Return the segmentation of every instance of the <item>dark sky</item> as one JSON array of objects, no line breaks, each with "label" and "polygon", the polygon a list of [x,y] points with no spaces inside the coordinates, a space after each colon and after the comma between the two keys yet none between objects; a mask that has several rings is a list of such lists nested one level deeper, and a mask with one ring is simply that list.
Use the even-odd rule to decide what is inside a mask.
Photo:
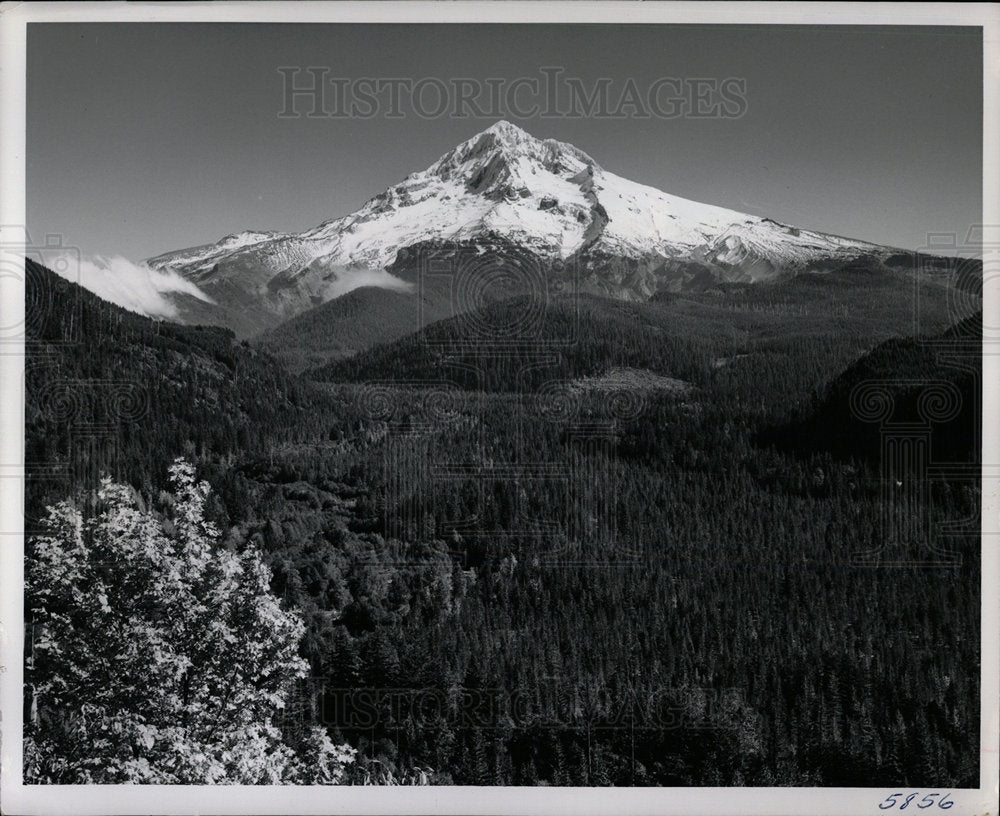
[{"label": "dark sky", "polygon": [[643,90],[660,77],[746,79],[746,114],[739,118],[519,118],[506,110],[506,117],[535,135],[573,142],[607,170],[671,193],[829,232],[899,246],[919,248],[928,232],[956,231],[961,235],[982,219],[982,57],[980,29],[762,26],[436,25],[31,24],[28,35],[28,226],[33,239],[55,232],[87,254],[119,254],[136,260],[168,250],[205,243],[245,228],[302,230],[351,211],[498,118],[418,117],[280,118],[283,80],[279,66],[327,66],[330,77],[420,78],[541,78],[540,67],[559,67],[589,88],[599,77],[611,77],[613,100],[630,77]]}]

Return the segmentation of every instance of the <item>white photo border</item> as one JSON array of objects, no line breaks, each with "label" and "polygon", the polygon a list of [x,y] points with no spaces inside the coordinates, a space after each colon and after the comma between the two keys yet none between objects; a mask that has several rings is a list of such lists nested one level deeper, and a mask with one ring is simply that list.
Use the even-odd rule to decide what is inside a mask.
[{"label": "white photo border", "polygon": [[[0,3],[0,251],[16,251],[25,223],[25,171],[26,25],[31,22],[538,23],[852,25],[950,25],[983,27],[984,60],[983,224],[1000,240],[1000,98],[1000,6],[982,3],[925,3],[637,2],[633,0],[509,2],[427,2],[395,2],[65,3]],[[0,534],[0,807],[8,814],[345,814],[571,814],[608,813],[655,814],[831,814],[883,812],[877,806],[894,790],[881,788],[610,788],[479,787],[97,786],[22,785],[23,627],[23,534]],[[980,788],[953,790],[954,815],[995,813],[1000,790],[998,735],[1000,696],[1000,551],[1000,351],[984,347],[982,520]],[[24,348],[15,344],[0,348],[0,531],[21,530],[24,412]],[[0,326],[18,325],[24,316],[24,280],[0,275]],[[984,280],[984,315],[1000,315],[996,278]]]}]

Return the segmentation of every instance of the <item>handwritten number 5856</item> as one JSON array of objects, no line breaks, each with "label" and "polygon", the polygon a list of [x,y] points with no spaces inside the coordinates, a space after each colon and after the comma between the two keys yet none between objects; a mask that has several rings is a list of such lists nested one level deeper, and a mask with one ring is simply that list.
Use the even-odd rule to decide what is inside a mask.
[{"label": "handwritten number 5856", "polygon": [[[898,806],[899,811],[907,808],[920,793],[914,792],[906,795],[900,791],[887,797],[878,807],[884,811]],[[925,809],[935,804],[935,797],[942,797],[936,801],[937,806],[942,809],[950,809],[955,803],[949,799],[950,793],[942,794],[938,792],[925,794],[916,804],[916,808]],[[900,797],[906,797],[900,801]]]}]

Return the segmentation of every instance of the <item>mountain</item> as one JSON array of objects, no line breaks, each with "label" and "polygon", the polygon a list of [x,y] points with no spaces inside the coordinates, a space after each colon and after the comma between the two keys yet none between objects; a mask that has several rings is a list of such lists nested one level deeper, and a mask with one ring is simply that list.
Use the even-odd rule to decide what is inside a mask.
[{"label": "mountain", "polygon": [[[583,291],[628,300],[644,300],[663,290],[679,290],[716,281],[756,282],[798,272],[825,270],[862,259],[881,262],[900,255],[888,248],[786,225],[769,219],[677,197],[608,172],[578,147],[551,139],[539,139],[503,120],[445,153],[437,161],[369,200],[357,211],[298,234],[250,231],[228,236],[217,243],[163,254],[145,261],[152,269],[177,272],[222,308],[253,317],[251,321],[262,330],[365,285],[412,294],[420,282],[399,273],[402,249],[463,247],[483,257],[513,246],[546,276],[563,275]],[[247,326],[233,326],[242,336],[248,334]]]}]

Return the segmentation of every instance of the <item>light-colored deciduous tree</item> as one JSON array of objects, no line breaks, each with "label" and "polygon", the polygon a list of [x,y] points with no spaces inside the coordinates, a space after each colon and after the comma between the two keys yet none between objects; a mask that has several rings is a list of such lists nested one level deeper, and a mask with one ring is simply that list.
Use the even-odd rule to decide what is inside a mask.
[{"label": "light-colored deciduous tree", "polygon": [[105,478],[98,492],[96,512],[86,516],[68,500],[50,508],[44,531],[27,542],[26,613],[31,641],[27,675],[30,708],[25,728],[25,781],[42,783],[333,784],[340,781],[355,752],[348,745],[335,745],[322,727],[281,728],[280,714],[293,683],[307,673],[307,663],[297,651],[305,627],[297,612],[283,609],[269,588],[270,572],[252,547],[238,553],[219,547],[219,530],[204,517],[209,485],[196,479],[193,467],[180,458],[170,467],[171,490],[162,515],[144,508],[130,488]]}]

